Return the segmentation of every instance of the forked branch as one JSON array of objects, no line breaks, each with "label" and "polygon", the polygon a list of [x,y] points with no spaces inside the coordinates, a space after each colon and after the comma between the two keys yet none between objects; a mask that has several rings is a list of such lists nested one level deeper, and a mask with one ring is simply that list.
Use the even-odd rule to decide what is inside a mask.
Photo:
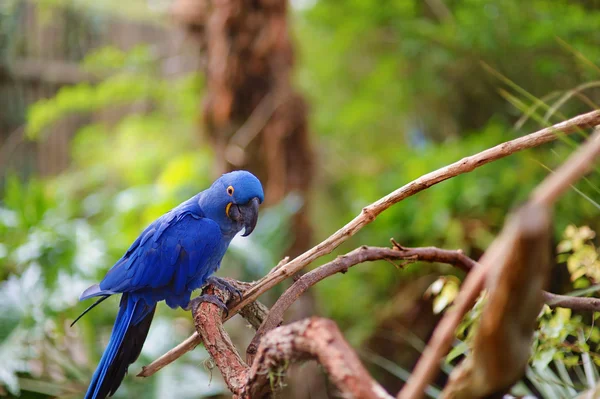
[{"label": "forked branch", "polygon": [[[431,262],[447,264],[457,267],[467,272],[477,266],[477,262],[469,257],[459,250],[447,250],[434,247],[424,247],[414,248],[404,247],[392,240],[395,248],[387,248],[362,246],[340,257],[305,274],[283,293],[272,307],[247,349],[246,357],[248,362],[252,362],[263,335],[281,324],[285,313],[292,304],[305,292],[311,287],[326,278],[337,273],[344,273],[351,267],[366,262],[381,260],[402,260],[410,262]],[[600,311],[600,299],[565,296],[543,291],[542,295],[544,302],[553,308],[560,307],[583,311]]]},{"label": "forked branch", "polygon": [[[511,241],[512,230],[506,228],[501,235],[495,240],[479,262],[480,266],[476,268],[467,276],[455,301],[455,305],[446,313],[436,328],[430,341],[418,362],[411,376],[402,390],[398,394],[398,399],[417,399],[422,397],[425,388],[435,377],[438,372],[440,361],[449,349],[455,330],[465,314],[473,305],[482,288],[487,273],[496,265],[501,263],[507,252],[511,250],[506,244]],[[553,174],[547,177],[532,194],[530,204],[536,206],[550,209],[557,199],[569,189],[573,183],[585,175],[592,167],[594,162],[600,154],[600,131],[596,131],[589,139],[587,143],[583,145]]]},{"label": "forked branch", "polygon": [[[287,263],[275,268],[267,275],[256,283],[246,292],[243,300],[233,306],[230,310],[230,316],[236,313],[245,306],[254,301],[263,293],[287,278],[295,274],[316,259],[330,253],[342,243],[372,221],[385,210],[404,199],[443,181],[471,171],[481,166],[523,150],[535,147],[554,140],[561,134],[569,134],[582,129],[586,129],[600,124],[600,111],[593,111],[519,138],[501,144],[424,175],[380,199],[372,204],[364,208],[359,215],[324,241],[303,254]],[[199,335],[195,333],[175,348],[153,362],[141,372],[145,377],[150,375],[201,343]],[[481,287],[480,281],[476,287]]]},{"label": "forked branch", "polygon": [[[205,302],[193,309],[193,313],[196,330],[223,377],[228,387],[236,399],[257,399],[270,397],[273,391],[281,385],[286,367],[297,361],[315,359],[323,366],[332,381],[339,389],[343,397],[353,398],[392,399],[390,395],[373,379],[362,365],[357,355],[345,340],[334,322],[320,318],[309,318],[277,329],[264,336],[259,347],[257,356],[250,367],[243,361],[223,327],[222,309],[211,303]],[[228,301],[230,294],[209,286],[205,293],[218,296],[222,301]]]}]

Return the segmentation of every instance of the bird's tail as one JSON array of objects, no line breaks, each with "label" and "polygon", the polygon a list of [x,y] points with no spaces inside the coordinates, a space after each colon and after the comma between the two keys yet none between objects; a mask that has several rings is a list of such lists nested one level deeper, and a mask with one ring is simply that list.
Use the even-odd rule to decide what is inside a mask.
[{"label": "bird's tail", "polygon": [[121,298],[120,309],[115,322],[109,342],[93,376],[84,399],[103,399],[115,392],[120,385],[127,371],[128,366],[138,358],[149,330],[156,306],[149,306],[143,301],[129,293],[124,293]]}]

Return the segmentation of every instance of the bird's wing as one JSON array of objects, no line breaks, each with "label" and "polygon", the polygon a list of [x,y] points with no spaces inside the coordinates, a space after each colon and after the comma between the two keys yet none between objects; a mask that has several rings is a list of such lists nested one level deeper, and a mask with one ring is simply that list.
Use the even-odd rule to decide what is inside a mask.
[{"label": "bird's wing", "polygon": [[99,285],[100,291],[113,293],[122,292],[130,292],[146,288],[159,289],[167,289],[170,294],[178,294],[187,290],[186,285],[194,276],[204,272],[208,274],[213,271],[203,270],[211,267],[220,246],[221,236],[220,228],[213,220],[201,217],[189,212],[179,214],[167,214],[148,227],[132,245],[126,253],[111,269]]}]

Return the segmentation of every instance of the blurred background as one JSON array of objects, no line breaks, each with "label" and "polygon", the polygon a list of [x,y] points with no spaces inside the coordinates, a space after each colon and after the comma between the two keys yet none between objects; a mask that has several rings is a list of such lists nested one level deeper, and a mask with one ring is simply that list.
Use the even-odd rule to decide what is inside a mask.
[{"label": "blurred background", "polygon": [[[419,176],[471,154],[598,107],[600,103],[600,1],[575,0],[253,0],[0,0],[0,396],[31,398],[80,398],[107,343],[119,303],[113,297],[69,329],[69,325],[88,304],[77,302],[82,289],[100,280],[147,224],[202,189],[223,172],[243,168],[256,173],[264,183],[267,200],[254,235],[234,241],[219,274],[249,281],[263,277],[284,255],[295,256],[329,236],[371,202]],[[463,274],[445,265],[413,264],[399,270],[385,261],[356,267],[319,284],[289,312],[290,320],[317,314],[334,319],[375,378],[395,395],[408,375],[443,310],[452,301]],[[497,234],[509,210],[525,200],[530,191],[586,138],[584,132],[494,163],[434,187],[393,207],[328,257],[318,260],[311,268],[360,245],[388,246],[391,236],[403,245],[460,248],[477,259]],[[143,352],[115,397],[172,398],[230,397],[201,346],[145,381],[133,376],[144,366],[193,332],[190,314],[160,305]],[[579,375],[581,353],[595,354],[600,332],[592,323],[596,316],[546,311],[537,338],[523,391],[554,398],[586,388],[587,375]],[[550,290],[561,293],[593,286],[600,274],[594,231],[600,229],[600,175],[596,171],[561,200],[555,213],[555,238],[562,245]],[[310,363],[294,368],[283,398],[336,398],[321,369]],[[253,334],[238,316],[226,325],[242,352]],[[278,286],[260,299],[270,305],[286,286]],[[459,358],[466,348],[459,340],[451,356]],[[585,343],[573,339],[581,329],[590,338]]]}]

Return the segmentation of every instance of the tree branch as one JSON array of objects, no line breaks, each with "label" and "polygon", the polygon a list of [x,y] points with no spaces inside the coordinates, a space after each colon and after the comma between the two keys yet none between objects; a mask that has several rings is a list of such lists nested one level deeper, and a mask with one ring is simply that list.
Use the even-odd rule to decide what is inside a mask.
[{"label": "tree branch", "polygon": [[[265,335],[258,350],[258,355],[251,368],[244,363],[223,327],[223,318],[222,309],[209,302],[203,302],[192,310],[196,329],[210,355],[219,369],[228,387],[237,399],[254,399],[270,397],[272,392],[280,385],[284,369],[292,362],[314,358],[324,367],[330,378],[340,391],[343,397],[356,398],[389,399],[393,398],[367,373],[354,351],[345,340],[334,322],[319,318],[306,319],[272,331]],[[203,293],[218,296],[224,303],[230,299],[230,293],[208,286]]]},{"label": "tree branch", "polygon": [[[510,230],[505,228],[488,249],[480,261],[480,266],[468,274],[455,301],[454,305],[444,316],[436,328],[428,345],[423,353],[405,386],[398,394],[398,399],[413,399],[422,397],[425,388],[435,377],[438,371],[440,361],[447,352],[451,344],[455,330],[465,314],[473,305],[482,288],[487,272],[496,264],[500,264],[502,260],[511,250],[507,243],[511,243]],[[600,151],[600,130],[590,137],[587,143],[579,148],[554,174],[547,177],[533,193],[531,199],[531,204],[550,208],[559,197],[577,180],[587,173]]]},{"label": "tree branch", "polygon": [[[223,376],[228,387],[237,399],[269,397],[272,391],[280,386],[284,370],[289,363],[314,358],[325,368],[331,379],[346,397],[367,398],[390,398],[388,394],[373,380],[363,368],[354,351],[346,342],[333,322],[323,319],[313,318],[277,328],[284,312],[304,291],[321,280],[338,272],[346,272],[348,268],[363,262],[386,259],[391,260],[402,259],[416,261],[448,263],[469,272],[478,264],[459,250],[444,250],[433,247],[415,248],[402,247],[392,240],[395,248],[361,247],[306,274],[287,290],[273,307],[256,336],[260,344],[255,352],[256,356],[244,363],[222,326],[223,320],[222,310],[211,303],[203,303],[193,310],[194,322],[198,333]],[[547,293],[544,298],[552,299],[552,306],[568,304],[580,310],[595,310],[600,308],[600,298],[573,298]],[[230,300],[230,294],[208,286],[204,293],[216,295],[224,302]],[[242,291],[247,283],[228,281]]]},{"label": "tree branch", "polygon": [[542,305],[542,289],[546,283],[552,261],[551,225],[550,210],[544,205],[528,204],[511,217],[503,233],[506,238],[504,251],[486,277],[487,296],[475,335],[471,352],[452,372],[442,394],[443,399],[463,399],[499,396],[504,393],[523,376],[529,359],[532,336]]},{"label": "tree branch", "polygon": [[[570,119],[533,133],[501,144],[424,175],[402,187],[364,208],[359,215],[324,241],[291,261],[273,269],[270,273],[256,283],[245,294],[243,300],[230,309],[230,315],[237,313],[241,308],[256,300],[260,295],[287,278],[295,274],[316,259],[330,253],[342,243],[376,218],[379,214],[400,201],[443,181],[471,171],[481,166],[520,151],[538,146],[556,139],[559,133],[568,134],[600,124],[600,111],[593,111]],[[198,334],[194,334],[176,347],[150,364],[146,369],[155,369],[158,363],[161,368],[195,347],[201,342]],[[482,279],[477,286],[481,287]]]},{"label": "tree branch", "polygon": [[552,308],[561,307],[571,309],[577,311],[594,311],[592,312],[600,311],[600,299],[589,297],[576,297],[563,295],[559,295],[545,291],[543,293],[544,302]]},{"label": "tree branch", "polygon": [[380,260],[405,260],[447,263],[467,271],[476,265],[476,262],[466,256],[460,251],[444,250],[433,247],[415,248],[407,248],[396,245],[396,249],[362,246],[342,256],[305,274],[284,292],[272,307],[267,317],[248,346],[246,354],[247,362],[251,363],[264,334],[280,325],[283,320],[283,315],[292,304],[308,289],[320,281],[334,274],[347,272],[349,268],[361,263]]},{"label": "tree branch", "polygon": [[[244,363],[229,336],[225,331],[223,327],[223,310],[211,303],[204,302],[192,310],[196,330],[204,343],[205,348],[209,353],[220,371],[230,391],[234,393],[240,392],[246,384],[247,378],[248,366]],[[209,285],[203,292],[204,294],[215,295],[225,303],[230,299],[230,293],[215,289]]]},{"label": "tree branch", "polygon": [[251,368],[247,386],[241,397],[256,399],[271,391],[271,385],[270,372],[283,368],[292,362],[309,358],[314,358],[322,365],[332,381],[340,391],[340,397],[346,398],[383,399],[388,399],[392,398],[369,374],[363,366],[355,352],[345,340],[334,322],[326,319],[313,317],[278,328],[265,335],[258,349],[256,358]]},{"label": "tree branch", "polygon": [[[468,272],[476,266],[477,262],[464,254],[461,250],[447,250],[434,247],[426,247],[412,248],[404,247],[392,240],[394,248],[387,248],[362,246],[340,257],[305,274],[284,292],[272,307],[267,316],[249,345],[246,352],[246,359],[248,363],[252,362],[263,335],[280,325],[283,321],[283,317],[288,308],[306,291],[311,287],[326,278],[337,273],[344,273],[351,267],[366,262],[381,260],[404,260],[439,263],[449,264]],[[543,291],[544,300],[551,308],[560,307],[583,311],[600,311],[600,299],[564,296]]]},{"label": "tree branch", "polygon": [[292,276],[316,259],[330,253],[342,243],[372,221],[385,210],[402,200],[441,182],[462,174],[470,172],[479,167],[525,149],[536,147],[542,144],[555,140],[560,133],[567,134],[583,129],[593,127],[600,124],[600,111],[592,111],[522,137],[501,144],[424,175],[402,187],[364,208],[359,215],[324,241],[261,279],[247,292],[243,300],[232,308],[230,312],[237,312],[241,307],[254,300],[263,293],[287,278]]},{"label": "tree branch", "polygon": [[[193,350],[196,346],[202,343],[202,339],[196,334],[184,341],[175,348],[171,350],[149,365],[142,367],[141,372],[136,376],[141,377],[149,377],[167,365],[171,363],[189,351]],[[254,301],[241,309],[240,314],[245,319],[256,329],[260,327],[269,311],[267,307],[258,301]],[[229,283],[244,293],[252,283],[241,282],[233,279],[225,278]],[[228,320],[232,316],[231,312],[224,320]]]}]

